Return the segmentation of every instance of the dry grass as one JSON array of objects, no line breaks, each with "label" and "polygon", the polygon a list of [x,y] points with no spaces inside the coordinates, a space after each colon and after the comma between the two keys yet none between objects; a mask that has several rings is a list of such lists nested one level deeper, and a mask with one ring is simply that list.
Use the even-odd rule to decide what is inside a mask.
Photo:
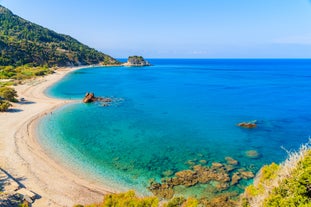
[{"label": "dry grass", "polygon": [[[303,160],[311,149],[311,138],[309,138],[309,142],[301,146],[298,151],[290,151],[284,148],[283,149],[287,152],[288,156],[286,160],[280,164],[278,169],[273,172],[269,172],[275,174],[269,178],[264,178],[265,176],[262,169],[261,170],[256,177],[254,181],[254,185],[247,190],[242,197],[247,199],[249,205],[242,205],[244,206],[259,207],[263,206],[264,201],[268,198],[272,191],[274,189],[278,187],[282,181],[291,177],[293,172],[297,167],[298,163]],[[271,165],[267,167],[271,167]]]}]

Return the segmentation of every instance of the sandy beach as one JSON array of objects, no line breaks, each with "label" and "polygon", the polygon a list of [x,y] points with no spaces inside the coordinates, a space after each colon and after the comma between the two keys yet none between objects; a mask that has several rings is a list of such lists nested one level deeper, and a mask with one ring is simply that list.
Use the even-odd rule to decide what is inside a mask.
[{"label": "sandy beach", "polygon": [[26,100],[22,103],[15,103],[9,112],[0,113],[0,167],[4,169],[24,186],[38,195],[39,199],[34,202],[32,207],[52,206],[72,206],[79,203],[84,204],[103,200],[103,193],[113,191],[98,185],[94,182],[85,180],[72,172],[47,155],[38,143],[35,131],[36,123],[38,119],[58,107],[70,102],[69,100],[54,99],[46,96],[44,92],[47,88],[62,78],[68,73],[79,68],[66,68],[58,69],[54,74],[31,81],[25,84],[16,86],[19,97]]}]

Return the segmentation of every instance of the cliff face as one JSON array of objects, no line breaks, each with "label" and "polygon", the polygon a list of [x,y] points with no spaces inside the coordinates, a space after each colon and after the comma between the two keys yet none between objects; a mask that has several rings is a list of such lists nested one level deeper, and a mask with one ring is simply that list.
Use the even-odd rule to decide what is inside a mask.
[{"label": "cliff face", "polygon": [[150,66],[152,65],[141,56],[130,56],[129,58],[128,56],[128,61],[122,65],[126,66]]},{"label": "cliff face", "polygon": [[67,35],[60,34],[26,20],[14,14],[6,8],[0,5],[0,47],[1,51],[0,56],[0,66],[6,66],[10,65],[16,67],[28,64],[32,66],[46,66],[50,67],[57,66],[71,66],[96,64],[109,65],[120,64],[117,60],[107,55],[89,47],[81,43],[75,39]]}]

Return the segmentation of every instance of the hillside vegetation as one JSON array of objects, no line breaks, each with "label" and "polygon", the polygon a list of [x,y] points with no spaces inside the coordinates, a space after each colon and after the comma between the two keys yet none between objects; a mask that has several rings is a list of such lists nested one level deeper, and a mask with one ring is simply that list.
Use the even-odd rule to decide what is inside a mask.
[{"label": "hillside vegetation", "polygon": [[244,194],[242,196],[242,207],[280,207],[284,206],[307,207],[311,207],[311,151],[310,147],[311,141],[307,144],[302,146],[298,152],[290,152],[287,160],[279,165],[273,163],[270,165],[264,166],[260,171],[254,182],[254,184],[247,187]]},{"label": "hillside vegetation", "polygon": [[97,51],[79,42],[75,39],[67,35],[62,35],[43,27],[25,20],[14,14],[6,8],[0,5],[0,66],[11,66],[15,67],[22,66],[34,67],[36,66],[55,67],[72,66],[96,64],[109,65],[119,64],[119,62],[107,55]]},{"label": "hillside vegetation", "polygon": [[0,85],[0,112],[2,112],[7,111],[10,106],[12,106],[13,105],[9,102],[17,102],[17,95],[18,97],[16,90],[14,88],[6,87],[1,87]]}]

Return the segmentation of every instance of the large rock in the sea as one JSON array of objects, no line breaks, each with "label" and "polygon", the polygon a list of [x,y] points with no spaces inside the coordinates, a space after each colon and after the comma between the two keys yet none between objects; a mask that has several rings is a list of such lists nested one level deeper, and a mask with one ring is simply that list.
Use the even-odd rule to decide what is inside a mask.
[{"label": "large rock in the sea", "polygon": [[90,103],[96,101],[96,99],[94,93],[86,93],[86,94],[83,100],[84,103]]},{"label": "large rock in the sea", "polygon": [[136,66],[134,67],[141,66],[150,66],[152,65],[141,56],[129,56],[128,59],[128,61],[122,65],[127,66]]},{"label": "large rock in the sea", "polygon": [[109,106],[109,103],[113,101],[111,98],[105,97],[95,97],[94,93],[90,93],[88,91],[83,99],[83,102],[86,103],[96,102],[100,102],[102,106]]}]

